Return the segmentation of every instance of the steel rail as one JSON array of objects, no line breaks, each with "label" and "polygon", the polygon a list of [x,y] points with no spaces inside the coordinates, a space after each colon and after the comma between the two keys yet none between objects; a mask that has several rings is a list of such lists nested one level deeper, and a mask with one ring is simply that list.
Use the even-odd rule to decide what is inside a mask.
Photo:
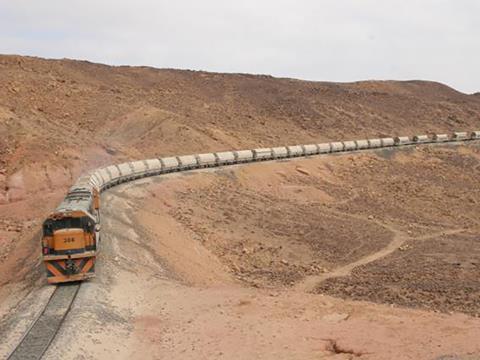
[{"label": "steel rail", "polygon": [[57,285],[55,290],[49,299],[45,307],[38,318],[34,322],[17,346],[7,358],[9,360],[37,360],[42,358],[57,334],[61,326],[70,310],[74,300],[80,288],[81,283],[71,283],[73,284]]}]

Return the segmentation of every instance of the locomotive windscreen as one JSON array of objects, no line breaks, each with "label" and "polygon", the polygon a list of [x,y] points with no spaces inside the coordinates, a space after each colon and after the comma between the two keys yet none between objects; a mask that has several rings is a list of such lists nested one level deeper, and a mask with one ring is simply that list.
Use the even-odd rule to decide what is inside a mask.
[{"label": "locomotive windscreen", "polygon": [[71,228],[82,229],[87,232],[92,233],[94,230],[94,222],[88,217],[82,217],[78,218],[66,217],[67,218],[55,219],[49,219],[44,222],[43,228],[43,232],[44,236],[49,236],[53,235],[53,232],[57,230]]}]

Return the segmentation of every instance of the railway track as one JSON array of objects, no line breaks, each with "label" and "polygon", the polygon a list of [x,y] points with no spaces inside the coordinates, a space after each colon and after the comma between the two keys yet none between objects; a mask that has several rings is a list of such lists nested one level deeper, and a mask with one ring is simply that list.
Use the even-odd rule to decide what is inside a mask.
[{"label": "railway track", "polygon": [[[404,137],[360,140],[307,145],[300,145],[272,148],[264,148],[249,150],[189,155],[145,160],[114,165],[94,170],[76,181],[82,184],[87,183],[102,192],[114,186],[146,177],[160,175],[166,173],[185,171],[216,166],[225,166],[238,164],[324,154],[345,153],[353,151],[374,150],[407,146],[456,143],[480,140],[480,131],[475,131],[469,134],[465,132],[455,133],[451,137],[445,134],[435,135],[431,138],[426,135],[419,135],[411,137]],[[40,316],[35,320],[32,326],[12,353],[6,359],[19,360],[41,359],[55,337],[70,309],[80,287],[79,282],[57,286]]]},{"label": "railway track", "polygon": [[42,312],[22,339],[20,343],[8,357],[7,360],[34,360],[41,359],[47,350],[49,346],[55,337],[70,309],[80,287],[80,283],[74,283],[65,285],[58,285],[49,300]]},{"label": "railway track", "polygon": [[364,139],[360,140],[289,146],[209,153],[155,158],[118,164],[96,169],[84,175],[78,179],[74,186],[80,189],[88,187],[97,189],[100,193],[122,183],[128,182],[147,177],[160,175],[165,173],[180,172],[210,167],[225,166],[265,161],[321,155],[335,154],[411,146],[458,143],[480,140],[480,130],[472,132],[456,132],[450,135],[446,134],[436,134],[431,137],[427,135],[403,136],[391,138]]}]

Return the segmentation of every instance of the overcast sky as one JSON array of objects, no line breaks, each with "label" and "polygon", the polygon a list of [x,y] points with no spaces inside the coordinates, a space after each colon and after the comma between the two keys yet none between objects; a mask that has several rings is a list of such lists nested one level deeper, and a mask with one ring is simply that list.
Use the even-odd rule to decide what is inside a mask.
[{"label": "overcast sky", "polygon": [[0,0],[0,53],[30,55],[52,58],[66,58],[82,59],[110,64],[123,64],[229,72],[263,73],[277,76],[326,81],[352,81],[370,79],[425,79],[443,82],[461,91],[469,93],[480,91],[480,0],[474,0],[247,0],[232,1],[222,0],[137,0],[133,1],[115,0],[42,0]]}]

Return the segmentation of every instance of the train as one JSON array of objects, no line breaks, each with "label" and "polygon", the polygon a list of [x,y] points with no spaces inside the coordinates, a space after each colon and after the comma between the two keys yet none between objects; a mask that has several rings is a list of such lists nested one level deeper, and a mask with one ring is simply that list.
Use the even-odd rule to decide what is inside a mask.
[{"label": "train", "polygon": [[443,143],[476,140],[480,140],[480,130],[472,132],[456,132],[452,134],[418,135],[411,137],[380,138],[338,142],[243,150],[157,158],[113,165],[94,170],[80,177],[70,189],[62,202],[47,218],[43,224],[42,249],[43,261],[45,265],[48,283],[53,284],[86,280],[95,276],[95,264],[100,238],[100,193],[119,184],[146,177],[187,170],[254,162],[360,150],[433,143]]},{"label": "train", "polygon": [[87,175],[79,178],[75,184],[70,188],[65,198],[55,210],[43,223],[42,250],[43,259],[47,274],[47,281],[52,284],[84,280],[94,276],[97,246],[99,242],[100,212],[100,198],[98,188],[90,182],[90,176]]}]

